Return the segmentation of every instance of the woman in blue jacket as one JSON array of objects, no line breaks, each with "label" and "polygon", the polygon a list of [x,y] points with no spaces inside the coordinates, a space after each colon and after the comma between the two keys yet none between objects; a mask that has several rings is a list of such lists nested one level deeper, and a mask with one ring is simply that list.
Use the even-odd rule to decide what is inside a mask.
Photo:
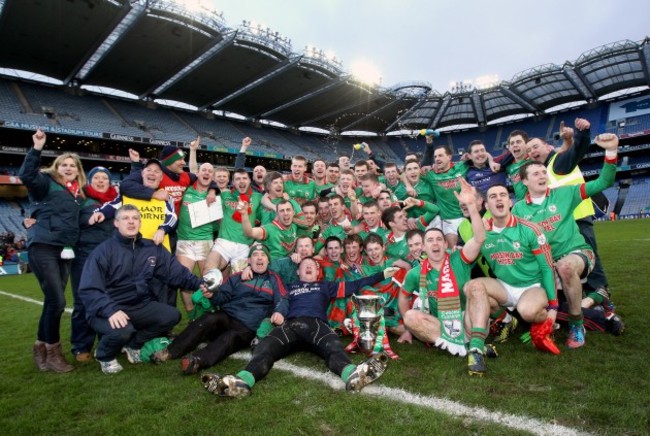
[{"label": "woman in blue jacket", "polygon": [[74,256],[72,248],[77,242],[79,234],[79,217],[80,205],[84,198],[82,187],[87,183],[78,155],[67,153],[58,156],[50,167],[44,170],[39,170],[41,153],[46,141],[46,136],[39,128],[33,136],[33,147],[27,154],[24,162],[19,171],[19,176],[29,192],[35,224],[28,229],[28,251],[30,267],[38,280],[44,295],[43,310],[39,321],[37,339],[33,347],[34,362],[41,371],[52,371],[60,373],[72,371],[75,367],[68,363],[63,355],[60,343],[60,324],[65,305],[64,291],[69,277],[71,261]]},{"label": "woman in blue jacket", "polygon": [[94,248],[102,242],[110,238],[113,233],[114,227],[112,219],[97,223],[92,218],[94,211],[105,203],[113,200],[118,196],[118,192],[111,184],[111,175],[108,169],[99,165],[89,171],[87,177],[88,184],[83,189],[86,198],[81,203],[79,224],[80,228],[79,238],[74,250],[75,256],[71,266],[71,285],[73,293],[73,308],[71,328],[71,351],[78,362],[89,362],[93,360],[91,352],[96,336],[95,332],[88,323],[84,307],[78,293],[84,263]]}]

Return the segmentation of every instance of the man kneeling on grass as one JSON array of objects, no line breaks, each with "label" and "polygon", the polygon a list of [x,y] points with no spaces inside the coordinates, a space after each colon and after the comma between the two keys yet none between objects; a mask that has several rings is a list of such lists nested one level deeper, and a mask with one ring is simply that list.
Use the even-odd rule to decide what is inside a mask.
[{"label": "man kneeling on grass", "polygon": [[124,347],[129,363],[141,363],[140,348],[149,340],[166,335],[181,319],[180,311],[164,302],[156,301],[161,289],[165,289],[169,285],[186,289],[202,289],[205,293],[209,290],[202,281],[179,263],[174,256],[161,245],[155,245],[153,241],[143,239],[140,233],[141,219],[140,211],[134,205],[123,205],[116,213],[114,223],[117,230],[112,238],[100,244],[90,255],[85,264],[80,284],[79,295],[85,307],[89,325],[101,336],[95,356],[105,374],[118,373],[123,369],[116,357]]},{"label": "man kneeling on grass", "polygon": [[[331,299],[350,296],[365,286],[372,285],[393,275],[398,268],[390,268],[359,280],[348,282],[316,282],[320,272],[318,262],[311,257],[306,257],[300,262],[298,270],[299,281],[288,286],[288,308],[286,303],[272,316],[271,321],[279,326],[274,328],[256,347],[251,360],[243,371],[233,375],[204,374],[202,380],[206,389],[216,395],[239,398],[249,395],[253,385],[268,373],[276,361],[298,350],[307,349],[321,356],[330,370],[341,377],[346,384],[346,390],[358,391],[381,376],[386,368],[387,357],[383,354],[376,355],[357,366],[353,364],[344,349],[337,335],[328,325],[326,312]],[[283,324],[283,315],[286,320]]]},{"label": "man kneeling on grass", "polygon": [[[251,269],[250,278],[245,279],[241,272],[231,275],[223,285],[214,292],[202,292],[218,310],[207,313],[188,325],[168,347],[153,354],[152,360],[157,363],[178,358],[189,352],[181,361],[181,369],[185,375],[195,374],[200,370],[211,366],[223,360],[231,354],[248,346],[255,337],[256,332],[264,319],[272,315],[273,311],[280,306],[286,294],[285,288],[277,274],[268,270],[269,260],[269,250],[264,244],[254,243],[250,249],[248,262]],[[209,343],[202,350],[192,351],[203,341]]]}]

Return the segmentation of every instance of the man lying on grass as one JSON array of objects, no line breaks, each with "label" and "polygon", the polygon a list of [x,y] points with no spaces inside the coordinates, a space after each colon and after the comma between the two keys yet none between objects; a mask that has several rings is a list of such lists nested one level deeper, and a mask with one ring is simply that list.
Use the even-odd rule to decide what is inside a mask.
[{"label": "man lying on grass", "polygon": [[398,268],[387,268],[386,270],[358,280],[347,282],[317,282],[319,274],[319,264],[313,257],[307,257],[300,262],[298,270],[299,281],[288,286],[288,304],[278,310],[270,320],[275,324],[282,324],[273,329],[256,347],[251,360],[244,370],[234,375],[204,374],[202,380],[206,389],[216,395],[239,398],[249,395],[253,385],[268,373],[276,361],[301,349],[308,349],[322,357],[331,371],[340,376],[346,384],[346,390],[358,391],[381,376],[386,368],[387,356],[381,353],[374,356],[357,366],[353,364],[344,349],[337,334],[328,326],[326,312],[331,299],[350,296],[365,286],[372,285],[393,275]]}]

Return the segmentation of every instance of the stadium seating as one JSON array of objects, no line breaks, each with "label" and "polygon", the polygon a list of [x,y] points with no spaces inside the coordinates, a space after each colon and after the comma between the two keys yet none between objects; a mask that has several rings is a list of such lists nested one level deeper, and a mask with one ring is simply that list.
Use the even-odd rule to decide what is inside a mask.
[{"label": "stadium seating", "polygon": [[621,210],[620,216],[644,213],[648,211],[650,207],[650,178],[635,179],[633,185],[631,185],[624,204]]},{"label": "stadium seating", "polygon": [[0,198],[0,233],[7,232],[12,232],[17,236],[26,236],[26,230],[22,225],[23,217],[21,214],[21,207],[26,208],[26,200],[22,200],[21,203],[13,201],[9,202]]}]

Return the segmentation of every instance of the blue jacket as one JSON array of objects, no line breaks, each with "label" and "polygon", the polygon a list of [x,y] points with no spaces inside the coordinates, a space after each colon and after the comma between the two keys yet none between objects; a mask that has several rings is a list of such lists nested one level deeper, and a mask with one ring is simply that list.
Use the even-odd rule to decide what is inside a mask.
[{"label": "blue jacket", "polygon": [[311,317],[318,318],[327,323],[327,309],[331,299],[349,297],[353,294],[358,293],[362,288],[379,282],[384,280],[384,272],[379,272],[372,275],[354,281],[340,282],[332,282],[326,281],[309,283],[300,281],[292,283],[288,289],[288,309],[285,305],[280,311],[287,320],[300,317]]},{"label": "blue jacket", "polygon": [[75,198],[70,191],[47,174],[41,172],[39,168],[40,164],[41,151],[31,148],[27,154],[18,174],[23,184],[27,187],[32,204],[31,205],[32,217],[36,219],[36,224],[30,227],[27,232],[28,237],[27,242],[28,246],[34,243],[40,243],[57,246],[68,246],[72,247],[76,244],[79,237],[79,221],[80,205],[83,200],[82,196]]},{"label": "blue jacket", "polygon": [[275,272],[268,271],[262,274],[254,273],[253,278],[247,281],[241,280],[241,273],[231,275],[221,287],[216,291],[211,299],[212,303],[232,318],[236,319],[241,322],[252,331],[256,331],[263,319],[268,317],[274,312],[282,312],[286,302],[286,290],[279,276]]},{"label": "blue jacket", "polygon": [[162,245],[157,246],[151,241],[142,239],[140,235],[135,238],[127,238],[115,231],[112,238],[102,243],[91,253],[84,266],[79,289],[79,296],[86,309],[87,318],[91,319],[95,317],[108,318],[121,309],[155,300],[161,289],[169,285],[186,289],[198,289],[203,281],[183,266]]},{"label": "blue jacket", "polygon": [[78,242],[75,251],[76,257],[87,257],[94,248],[104,241],[110,238],[115,228],[112,220],[107,219],[100,223],[89,225],[88,222],[94,211],[103,204],[96,199],[89,197],[86,192],[86,199],[81,203],[81,207],[79,221],[80,233]]}]

